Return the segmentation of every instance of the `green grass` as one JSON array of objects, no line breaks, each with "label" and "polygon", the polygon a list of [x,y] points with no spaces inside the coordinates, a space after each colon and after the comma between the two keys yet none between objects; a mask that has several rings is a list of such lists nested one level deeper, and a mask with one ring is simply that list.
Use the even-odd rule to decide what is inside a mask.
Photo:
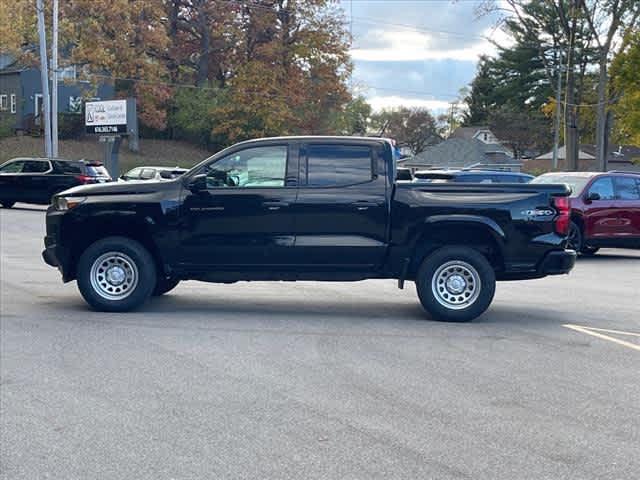
[{"label": "green grass", "polygon": [[[206,150],[187,143],[174,141],[149,139],[140,139],[140,152],[136,153],[130,152],[125,141],[121,145],[119,157],[120,161],[120,172],[122,173],[134,167],[147,165],[190,167],[213,154]],[[6,138],[0,139],[0,164],[12,158],[24,156],[31,157],[44,156],[44,139],[27,136],[13,136]],[[98,142],[97,138],[90,137],[82,140],[59,140],[59,157],[71,159],[82,159],[104,161],[104,144]]]}]

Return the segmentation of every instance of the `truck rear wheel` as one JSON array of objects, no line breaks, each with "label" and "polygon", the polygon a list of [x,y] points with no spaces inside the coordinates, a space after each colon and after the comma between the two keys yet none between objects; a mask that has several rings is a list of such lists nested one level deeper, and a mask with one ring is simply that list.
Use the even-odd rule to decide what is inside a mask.
[{"label": "truck rear wheel", "polygon": [[473,320],[484,312],[492,302],[495,291],[495,272],[485,256],[472,248],[460,246],[440,248],[426,258],[419,269],[416,278],[416,285],[419,298],[424,309],[436,320],[456,322],[465,322]]},{"label": "truck rear wheel", "polygon": [[97,241],[88,247],[81,256],[77,268],[77,281],[80,292],[89,305],[96,310],[111,312],[122,312],[131,310],[143,304],[150,296],[156,285],[156,270],[154,261],[150,253],[138,242],[128,238],[115,236],[105,238]]}]

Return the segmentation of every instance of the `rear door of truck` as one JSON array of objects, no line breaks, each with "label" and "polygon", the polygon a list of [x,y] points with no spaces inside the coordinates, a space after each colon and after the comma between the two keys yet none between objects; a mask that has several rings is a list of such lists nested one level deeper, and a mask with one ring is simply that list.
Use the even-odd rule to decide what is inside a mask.
[{"label": "rear door of truck", "polygon": [[295,263],[319,270],[369,271],[379,268],[386,254],[389,213],[388,191],[389,187],[385,173],[384,146],[381,142],[322,139],[303,142],[300,152],[300,168],[298,197],[295,206],[295,225],[296,235],[294,253],[296,259]]}]

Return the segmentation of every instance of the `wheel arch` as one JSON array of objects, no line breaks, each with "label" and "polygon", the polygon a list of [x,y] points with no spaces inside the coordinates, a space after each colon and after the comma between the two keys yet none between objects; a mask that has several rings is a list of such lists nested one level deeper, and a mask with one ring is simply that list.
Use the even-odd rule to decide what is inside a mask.
[{"label": "wheel arch", "polygon": [[471,247],[485,255],[496,272],[504,269],[504,248],[506,235],[502,228],[493,220],[486,217],[467,215],[459,215],[457,216],[445,216],[431,217],[425,221],[423,228],[417,236],[412,249],[411,259],[408,272],[410,278],[414,278],[421,264],[426,257],[439,248],[450,245]]},{"label": "wheel arch", "polygon": [[81,228],[76,230],[67,240],[70,253],[68,267],[65,272],[66,280],[76,279],[78,262],[83,252],[93,243],[104,238],[115,236],[125,237],[137,241],[147,249],[154,260],[157,272],[166,272],[166,264],[157,245],[153,239],[148,223],[137,217],[117,216],[106,218],[90,218],[80,224]]}]

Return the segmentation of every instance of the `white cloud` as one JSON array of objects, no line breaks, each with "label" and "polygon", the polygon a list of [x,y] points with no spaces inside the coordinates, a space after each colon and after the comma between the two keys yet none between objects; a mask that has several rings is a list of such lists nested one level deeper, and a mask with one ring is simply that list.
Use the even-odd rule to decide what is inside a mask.
[{"label": "white cloud", "polygon": [[446,101],[433,99],[423,99],[399,96],[374,96],[367,99],[375,111],[379,111],[385,109],[390,109],[403,106],[406,107],[418,107],[427,108],[434,111],[438,114],[448,110],[450,104]]},{"label": "white cloud", "polygon": [[[410,31],[390,31],[377,30],[369,32],[378,38],[376,44],[382,46],[375,48],[355,48],[350,51],[354,60],[363,61],[386,61],[390,62],[407,61],[442,60],[477,61],[478,57],[483,54],[491,55],[496,53],[496,47],[487,39],[479,39],[474,43],[466,47],[450,49],[442,46],[441,38],[436,39],[430,34],[424,32]],[[505,33],[498,29],[488,29],[483,32],[483,36],[492,38],[502,45],[507,45],[510,39]]]}]

